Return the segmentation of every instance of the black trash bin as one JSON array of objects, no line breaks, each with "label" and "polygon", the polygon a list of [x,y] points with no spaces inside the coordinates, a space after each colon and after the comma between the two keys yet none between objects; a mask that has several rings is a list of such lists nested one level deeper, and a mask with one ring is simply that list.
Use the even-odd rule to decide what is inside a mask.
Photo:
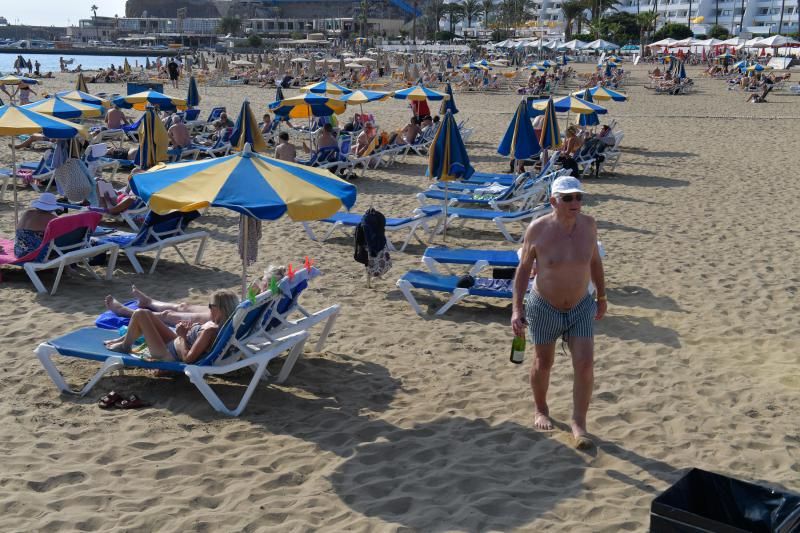
[{"label": "black trash bin", "polygon": [[654,533],[698,533],[702,532],[737,533],[749,532],[758,533],[800,533],[800,495],[776,491],[765,487],[694,468],[654,500],[651,506],[650,531]]}]

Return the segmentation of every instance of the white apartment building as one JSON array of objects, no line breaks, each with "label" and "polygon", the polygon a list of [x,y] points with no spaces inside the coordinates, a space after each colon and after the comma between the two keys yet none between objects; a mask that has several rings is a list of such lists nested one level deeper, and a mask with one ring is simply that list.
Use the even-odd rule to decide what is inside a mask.
[{"label": "white apartment building", "polygon": [[[661,15],[658,22],[659,26],[668,23],[690,24],[695,34],[705,34],[712,25],[718,24],[726,28],[733,34],[737,35],[743,32],[755,35],[760,35],[779,32],[783,34],[798,32],[798,7],[797,0],[693,0],[690,4],[689,0],[624,0],[619,9],[633,13],[656,9]],[[702,23],[693,24],[689,20],[698,17],[703,17]],[[783,5],[783,21],[779,29],[782,3]]]}]

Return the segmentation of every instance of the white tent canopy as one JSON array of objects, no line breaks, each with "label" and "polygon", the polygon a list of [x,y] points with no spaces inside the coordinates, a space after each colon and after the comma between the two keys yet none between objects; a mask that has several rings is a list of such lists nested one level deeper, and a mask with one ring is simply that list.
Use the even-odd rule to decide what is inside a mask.
[{"label": "white tent canopy", "polygon": [[741,38],[737,37],[733,37],[726,40],[722,41],[721,45],[730,46],[739,46],[744,44],[745,40]]},{"label": "white tent canopy", "polygon": [[688,47],[692,46],[695,42],[694,38],[689,37],[689,38],[674,41],[672,44],[668,45],[670,47]]},{"label": "white tent canopy", "polygon": [[676,42],[676,40],[671,38],[666,38],[659,41],[652,43],[646,47],[651,48],[669,46]]},{"label": "white tent canopy", "polygon": [[780,35],[775,35],[770,37],[759,39],[753,44],[751,46],[759,48],[767,48],[771,47],[773,48],[793,46],[800,46],[800,42],[794,39]]},{"label": "white tent canopy", "polygon": [[564,48],[571,50],[579,50],[587,47],[587,43],[580,40],[574,39],[561,46]]},{"label": "white tent canopy", "polygon": [[602,39],[598,39],[591,42],[586,45],[586,49],[599,50],[613,50],[618,49],[621,47],[614,43],[609,42]]}]

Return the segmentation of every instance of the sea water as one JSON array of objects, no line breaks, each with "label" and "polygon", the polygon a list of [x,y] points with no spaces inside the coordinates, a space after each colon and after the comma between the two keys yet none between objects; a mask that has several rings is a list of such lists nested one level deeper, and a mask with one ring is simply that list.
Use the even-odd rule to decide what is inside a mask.
[{"label": "sea water", "polygon": [[[31,54],[21,53],[25,60],[29,59],[34,67],[37,59],[41,65],[40,73],[44,75],[48,72],[60,73],[59,57],[63,57],[66,60],[74,59],[73,63],[66,66],[70,70],[74,70],[80,63],[82,70],[97,70],[101,68],[109,68],[112,64],[118,68],[124,64],[125,56],[119,56],[72,55],[59,53],[47,54]],[[0,53],[0,72],[4,75],[14,72],[13,66],[18,54],[12,53]],[[147,57],[133,56],[127,59],[133,69],[146,64]],[[156,56],[148,57],[151,63],[155,62]],[[27,74],[27,69],[24,69],[23,74]]]}]

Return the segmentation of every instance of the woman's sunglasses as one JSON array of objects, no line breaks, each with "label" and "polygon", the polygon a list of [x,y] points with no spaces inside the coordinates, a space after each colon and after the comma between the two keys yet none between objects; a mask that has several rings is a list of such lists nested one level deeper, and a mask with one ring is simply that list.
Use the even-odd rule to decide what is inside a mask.
[{"label": "woman's sunglasses", "polygon": [[208,306],[209,309],[213,309],[213,308],[217,307],[217,305],[212,303],[209,303]]},{"label": "woman's sunglasses", "polygon": [[580,193],[576,193],[574,194],[568,194],[560,196],[560,198],[563,202],[568,203],[572,202],[574,200],[573,199],[578,202],[582,202],[583,195]]}]

